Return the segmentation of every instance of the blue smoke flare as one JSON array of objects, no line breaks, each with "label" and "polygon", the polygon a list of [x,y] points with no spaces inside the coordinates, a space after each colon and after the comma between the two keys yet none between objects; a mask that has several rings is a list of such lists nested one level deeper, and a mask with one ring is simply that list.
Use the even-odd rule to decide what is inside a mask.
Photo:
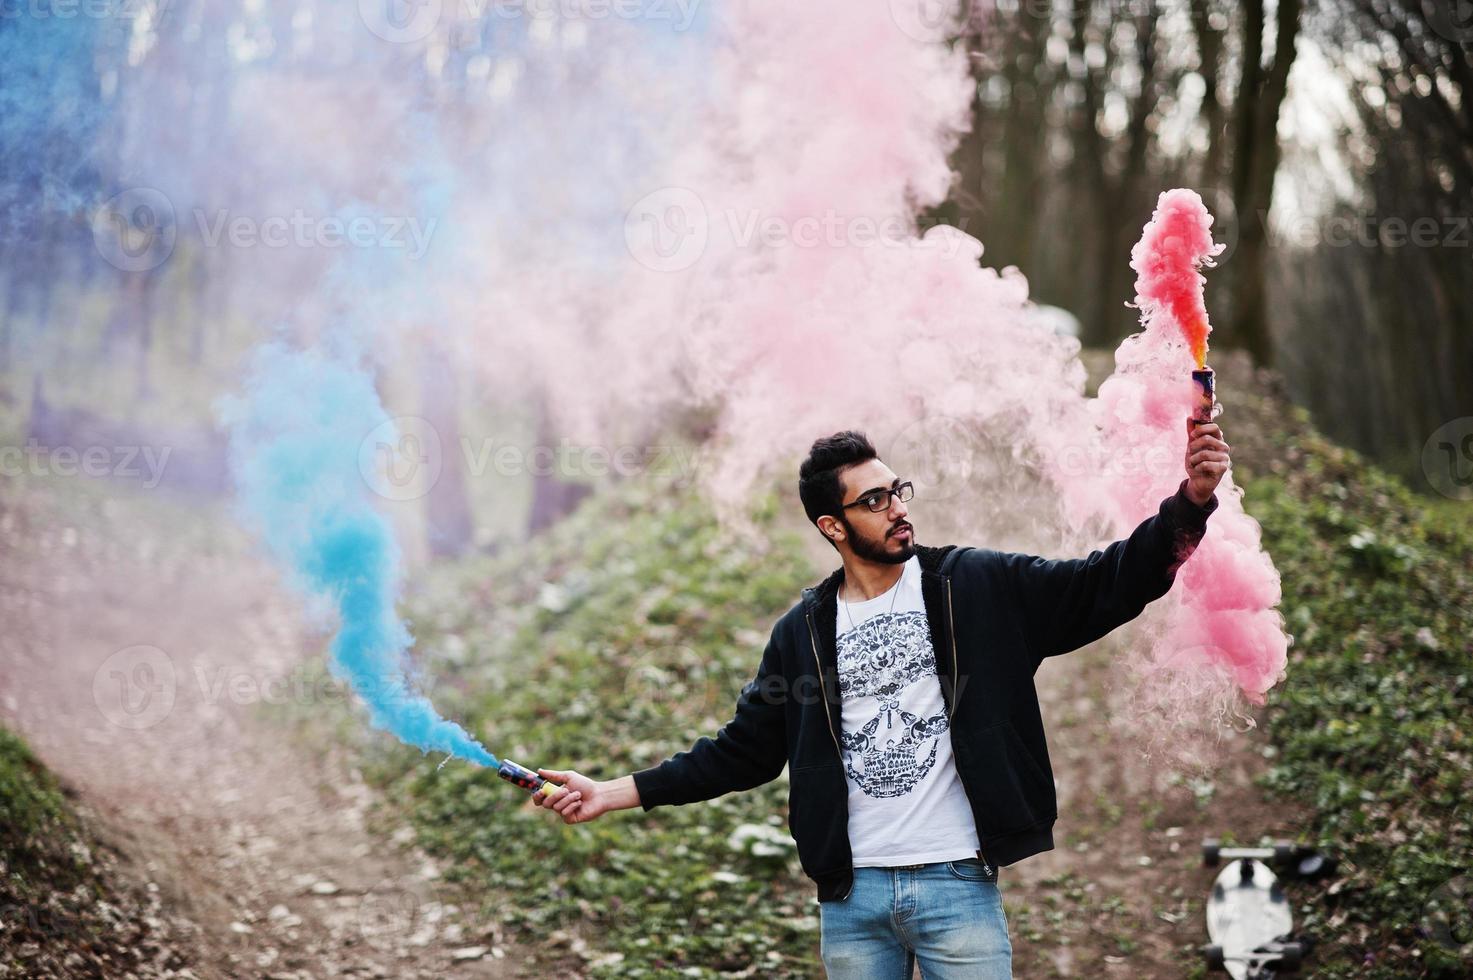
[{"label": "blue smoke flare", "polygon": [[275,342],[255,351],[243,395],[221,400],[218,415],[230,435],[231,462],[242,519],[259,534],[274,558],[291,570],[295,585],[309,595],[328,599],[338,612],[339,630],[331,646],[332,675],[348,682],[368,707],[371,724],[426,752],[445,752],[485,766],[496,767],[499,761],[459,725],[445,719],[408,681],[406,654],[413,639],[394,609],[401,587],[399,552],[389,522],[374,506],[370,485],[360,467],[360,448],[369,433],[389,420],[368,373],[346,359],[319,352],[297,351]]}]

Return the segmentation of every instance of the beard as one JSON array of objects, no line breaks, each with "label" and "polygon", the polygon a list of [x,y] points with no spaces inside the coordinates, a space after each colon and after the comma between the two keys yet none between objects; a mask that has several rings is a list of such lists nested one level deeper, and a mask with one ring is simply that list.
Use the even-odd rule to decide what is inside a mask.
[{"label": "beard", "polygon": [[[901,564],[909,560],[915,553],[914,541],[915,537],[914,529],[908,521],[900,521],[885,532],[885,536],[877,539],[865,536],[845,519],[844,524],[848,532],[851,549],[857,557],[873,562],[887,564]],[[911,533],[908,540],[896,540],[891,536],[898,528],[911,528]]]}]

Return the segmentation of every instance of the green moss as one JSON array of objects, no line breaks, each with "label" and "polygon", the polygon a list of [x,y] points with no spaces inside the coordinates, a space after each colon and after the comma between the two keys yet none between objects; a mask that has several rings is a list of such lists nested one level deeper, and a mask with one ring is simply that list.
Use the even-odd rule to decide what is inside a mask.
[{"label": "green moss", "polygon": [[[76,879],[78,870],[65,845],[70,840],[73,828],[59,788],[51,774],[39,763],[21,738],[0,728],[0,861],[15,885],[28,888],[34,885],[68,885]],[[53,880],[59,874],[65,881]]]}]

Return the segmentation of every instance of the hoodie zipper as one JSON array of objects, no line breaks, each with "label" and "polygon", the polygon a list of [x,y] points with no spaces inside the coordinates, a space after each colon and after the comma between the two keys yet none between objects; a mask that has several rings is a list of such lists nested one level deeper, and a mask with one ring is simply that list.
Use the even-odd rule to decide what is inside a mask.
[{"label": "hoodie zipper", "polygon": [[[948,729],[952,729],[951,723],[954,718],[958,696],[958,681],[959,677],[958,652],[953,609],[951,579],[948,575],[944,580],[946,588],[948,619],[952,652],[953,682]],[[979,844],[978,854],[984,865],[984,871],[991,875],[993,867]]]},{"label": "hoodie zipper", "polygon": [[[835,746],[837,756],[842,766],[843,760],[842,750],[839,745],[838,738],[834,734],[831,710],[828,703],[826,688],[824,684],[822,664],[818,653],[816,641],[816,631],[809,611],[805,609],[805,617],[810,635],[810,641],[820,684],[820,691],[824,706],[830,734]],[[850,887],[839,900],[843,901],[848,899],[854,888],[854,877],[851,869]]]},{"label": "hoodie zipper", "polygon": [[949,728],[954,718],[958,693],[958,684],[959,674],[956,636],[952,606],[952,597],[951,580],[949,576],[945,578],[948,616],[952,654],[953,676],[953,685],[951,691],[951,707],[948,720]]},{"label": "hoodie zipper", "polygon": [[842,764],[843,758],[837,737],[834,733],[833,723],[824,680],[823,670],[816,643],[816,634],[810,612],[805,609],[805,617],[810,635],[811,644],[820,683],[821,694],[830,733],[836,749],[836,753]]}]

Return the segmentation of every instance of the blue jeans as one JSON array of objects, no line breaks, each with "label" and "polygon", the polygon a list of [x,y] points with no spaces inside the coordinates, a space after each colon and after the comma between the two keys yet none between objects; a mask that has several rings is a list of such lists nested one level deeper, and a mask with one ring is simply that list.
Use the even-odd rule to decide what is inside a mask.
[{"label": "blue jeans", "polygon": [[856,868],[853,889],[846,899],[821,903],[821,957],[830,980],[909,980],[918,960],[925,980],[1006,980],[1011,977],[1011,945],[999,887],[980,860],[975,859],[891,868]]}]

